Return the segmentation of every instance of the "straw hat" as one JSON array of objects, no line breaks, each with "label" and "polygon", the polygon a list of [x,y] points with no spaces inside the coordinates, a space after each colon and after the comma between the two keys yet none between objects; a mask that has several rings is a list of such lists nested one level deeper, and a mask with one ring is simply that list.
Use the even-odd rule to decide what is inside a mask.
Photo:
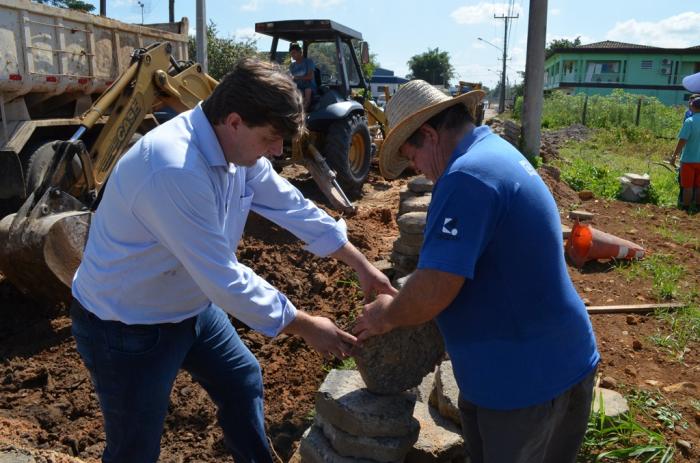
[{"label": "straw hat", "polygon": [[388,179],[397,178],[409,164],[407,160],[399,155],[399,149],[408,138],[428,120],[442,111],[456,104],[464,104],[473,116],[478,103],[486,93],[481,90],[475,90],[453,98],[446,95],[425,81],[421,80],[412,80],[400,88],[387,104],[385,111],[388,120],[389,132],[382,145],[379,163],[381,174]]}]

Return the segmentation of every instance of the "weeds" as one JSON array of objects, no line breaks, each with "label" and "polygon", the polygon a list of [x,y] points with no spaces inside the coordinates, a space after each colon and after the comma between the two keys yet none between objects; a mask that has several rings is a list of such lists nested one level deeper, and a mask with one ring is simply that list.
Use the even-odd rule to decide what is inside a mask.
[{"label": "weeds", "polygon": [[670,333],[663,333],[659,332],[649,338],[657,345],[665,349],[678,361],[682,362],[688,346],[690,342],[696,342],[700,341],[700,310],[695,307],[688,307],[673,311],[667,310],[661,310],[656,313],[656,316],[663,320],[670,329]]},{"label": "weeds", "polygon": [[654,254],[640,261],[620,262],[618,265],[618,270],[624,272],[628,281],[639,278],[652,278],[652,290],[654,297],[658,300],[668,300],[676,298],[680,296],[679,289],[679,282],[684,273],[684,268],[680,265],[676,264],[672,256],[661,254]]},{"label": "weeds", "polygon": [[[582,448],[579,454],[578,461],[587,463],[600,462],[610,462],[631,459],[645,463],[668,463],[672,461],[674,449],[661,433],[647,428],[636,420],[637,412],[642,413],[657,421],[659,419],[648,411],[653,408],[652,402],[641,400],[641,392],[636,392],[631,396],[629,413],[620,415],[616,417],[606,417],[601,396],[600,409],[592,411],[589,421]],[[672,408],[664,409],[664,419],[673,419],[666,416]]]}]

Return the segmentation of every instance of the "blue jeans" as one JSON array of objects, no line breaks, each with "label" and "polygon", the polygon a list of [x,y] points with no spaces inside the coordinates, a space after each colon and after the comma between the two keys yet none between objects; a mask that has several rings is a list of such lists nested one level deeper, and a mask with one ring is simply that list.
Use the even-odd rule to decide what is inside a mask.
[{"label": "blue jeans", "polygon": [[180,322],[152,325],[127,325],[121,322],[101,320],[74,300],[71,306],[72,332],[76,340],[78,350],[91,376],[104,418],[106,446],[102,459],[104,463],[121,462],[136,463],[157,461],[160,451],[160,441],[172,387],[178,371],[183,368],[206,390],[218,408],[217,417],[224,434],[224,441],[236,462],[272,463],[272,459],[264,427],[262,375],[257,360],[242,342],[224,312],[220,308],[210,307],[198,315]]}]

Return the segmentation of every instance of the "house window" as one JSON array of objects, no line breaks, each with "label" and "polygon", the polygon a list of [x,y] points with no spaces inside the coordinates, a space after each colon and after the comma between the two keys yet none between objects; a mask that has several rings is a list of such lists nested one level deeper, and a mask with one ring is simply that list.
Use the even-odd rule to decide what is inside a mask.
[{"label": "house window", "polygon": [[653,66],[653,61],[651,60],[642,60],[641,63],[640,68],[643,70],[651,70]]},{"label": "house window", "polygon": [[575,61],[564,61],[563,64],[563,70],[565,75],[571,74],[575,72]]},{"label": "house window", "polygon": [[593,62],[588,62],[586,70],[586,82],[619,82],[620,61],[595,61]]}]

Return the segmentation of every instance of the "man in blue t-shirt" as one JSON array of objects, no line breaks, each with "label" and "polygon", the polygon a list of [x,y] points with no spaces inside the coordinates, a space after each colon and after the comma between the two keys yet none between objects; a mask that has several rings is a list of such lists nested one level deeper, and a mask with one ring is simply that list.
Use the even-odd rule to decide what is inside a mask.
[{"label": "man in blue t-shirt", "polygon": [[314,74],[315,66],[314,62],[309,58],[303,56],[300,45],[293,43],[290,47],[290,54],[293,61],[290,65],[289,69],[294,81],[301,92],[302,92],[304,104],[304,108],[307,112],[310,108],[311,101],[316,88],[315,78]]},{"label": "man in blue t-shirt", "polygon": [[484,93],[480,89],[451,99],[423,81],[415,80],[400,88],[385,108],[391,130],[384,143],[379,167],[386,178],[396,178],[409,163],[435,183],[417,269],[396,297],[382,295],[366,306],[354,329],[359,341],[401,326],[419,324],[435,318],[443,336],[460,390],[459,404],[464,438],[472,463],[574,462],[585,432],[590,411],[595,371],[600,358],[587,312],[568,275],[563,253],[560,217],[552,195],[533,167],[514,147],[485,127],[474,127],[474,109]]}]

